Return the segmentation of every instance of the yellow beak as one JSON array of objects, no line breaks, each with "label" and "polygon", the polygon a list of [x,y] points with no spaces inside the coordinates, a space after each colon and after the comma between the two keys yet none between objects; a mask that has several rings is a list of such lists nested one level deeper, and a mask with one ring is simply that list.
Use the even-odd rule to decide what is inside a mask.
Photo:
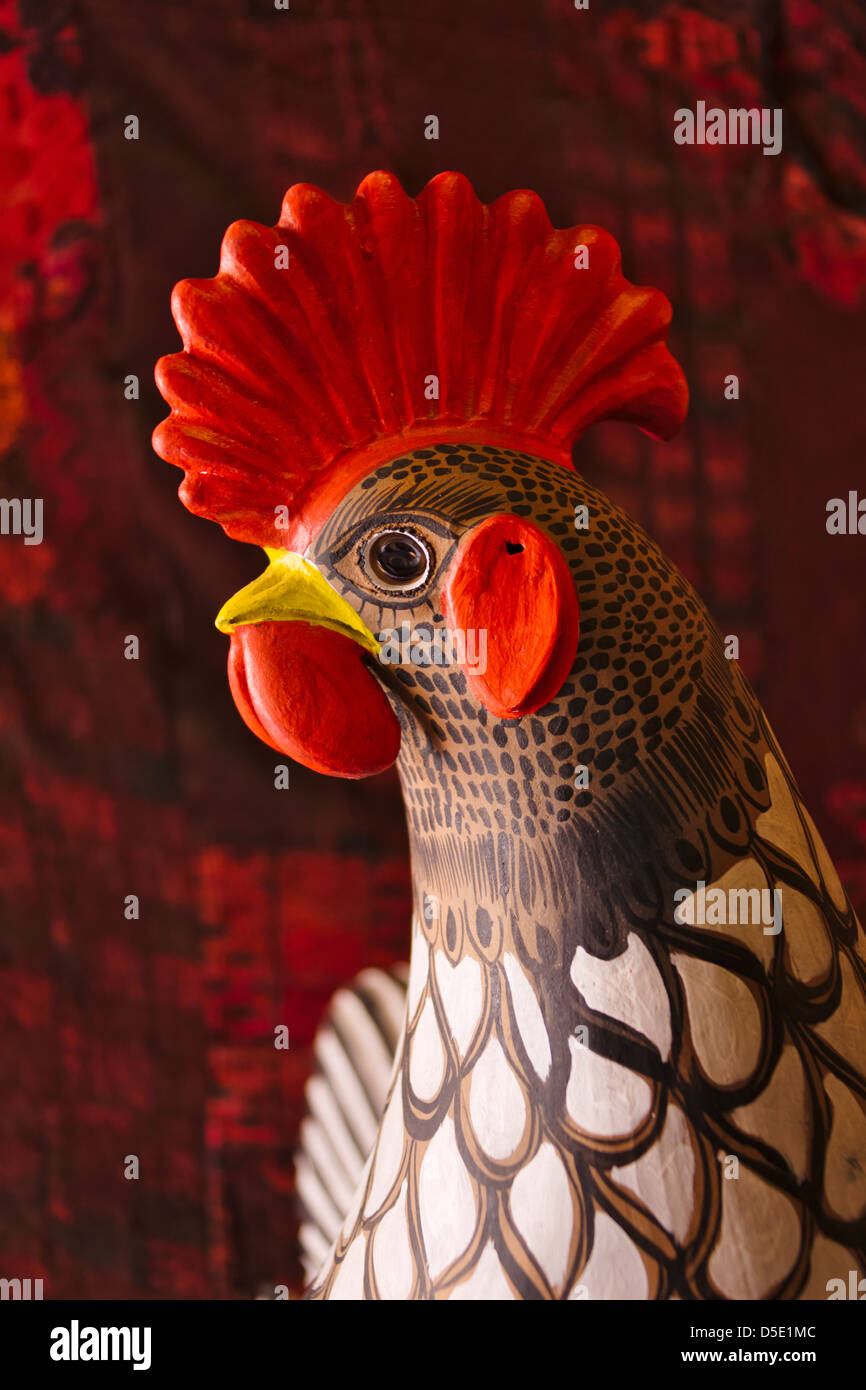
[{"label": "yellow beak", "polygon": [[272,621],[301,621],[330,628],[350,638],[377,657],[381,645],[353,609],[327,582],[315,566],[298,554],[277,550],[267,550],[269,565],[261,575],[236,593],[222,607],[216,618],[216,628],[229,635],[237,626]]}]

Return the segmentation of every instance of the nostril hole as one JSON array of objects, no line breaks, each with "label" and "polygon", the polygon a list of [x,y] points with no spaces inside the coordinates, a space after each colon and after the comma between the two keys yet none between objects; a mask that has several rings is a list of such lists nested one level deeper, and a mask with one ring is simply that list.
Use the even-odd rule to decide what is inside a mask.
[{"label": "nostril hole", "polygon": [[509,542],[506,542],[506,547],[507,553],[512,554],[522,553],[524,548],[522,544]]}]

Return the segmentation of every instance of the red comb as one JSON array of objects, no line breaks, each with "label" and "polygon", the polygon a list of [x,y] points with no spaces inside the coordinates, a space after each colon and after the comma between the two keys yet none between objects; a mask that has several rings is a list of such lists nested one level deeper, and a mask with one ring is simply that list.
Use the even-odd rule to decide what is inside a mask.
[{"label": "red comb", "polygon": [[[664,344],[672,310],[663,293],[631,285],[621,274],[619,248],[611,236],[595,226],[553,230],[540,198],[528,190],[508,193],[489,206],[479,202],[465,176],[446,172],[433,179],[415,201],[407,196],[393,175],[377,171],[363,181],[352,204],[342,205],[311,185],[297,184],[287,192],[276,228],[240,221],[225,232],[217,277],[178,283],[171,304],[185,348],[157,363],[156,381],[172,413],[154,432],[154,448],[187,474],[179,493],[189,510],[219,522],[231,537],[285,549],[288,533],[277,525],[277,508],[288,507],[296,547],[354,481],[382,462],[417,447],[450,440],[505,446],[571,466],[571,444],[589,424],[603,418],[628,419],[656,437],[670,437],[686,416],[687,392],[682,372]],[[587,268],[576,268],[576,247],[587,247]]]}]

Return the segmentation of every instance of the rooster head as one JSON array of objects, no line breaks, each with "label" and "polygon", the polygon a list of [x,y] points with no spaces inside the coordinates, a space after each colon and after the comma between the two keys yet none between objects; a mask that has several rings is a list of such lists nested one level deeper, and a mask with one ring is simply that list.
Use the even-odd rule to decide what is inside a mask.
[{"label": "rooster head", "polygon": [[229,536],[262,546],[269,561],[263,573],[223,605],[216,626],[230,637],[229,682],[247,726],[272,747],[316,770],[346,777],[370,776],[395,762],[405,733],[447,741],[448,700],[469,701],[475,716],[517,721],[550,703],[573,668],[580,634],[578,594],[563,550],[574,523],[572,444],[585,427],[602,418],[628,419],[656,437],[669,437],[682,422],[688,398],[682,373],[665,346],[671,306],[660,292],[633,286],[622,277],[617,243],[597,227],[554,230],[537,195],[516,191],[485,207],[461,175],[441,174],[413,201],[389,173],[365,178],[352,204],[342,205],[306,184],[288,190],[276,228],[240,221],[226,233],[217,277],[178,284],[172,302],[184,349],[159,361],[156,381],[172,412],[153,435],[156,451],[186,472],[180,497],[192,511],[220,522]]}]

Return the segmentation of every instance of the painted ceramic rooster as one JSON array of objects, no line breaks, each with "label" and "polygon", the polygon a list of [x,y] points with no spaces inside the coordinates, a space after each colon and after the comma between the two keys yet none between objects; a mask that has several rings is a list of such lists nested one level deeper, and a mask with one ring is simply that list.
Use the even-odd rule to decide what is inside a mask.
[{"label": "painted ceramic rooster", "polygon": [[172,413],[154,435],[158,453],[184,470],[183,503],[268,554],[265,572],[226,604],[216,623],[230,637],[229,682],[243,719],[265,743],[316,770],[355,779],[398,764],[410,834],[415,905],[409,986],[372,971],[338,997],[320,1038],[298,1179],[310,1215],[303,1235],[314,1298],[818,1299],[863,1266],[866,1243],[866,949],[856,919],[761,708],[695,592],[642,531],[574,470],[571,445],[593,421],[617,417],[665,439],[682,424],[688,393],[665,343],[671,308],[661,294],[625,281],[615,241],[595,226],[553,230],[537,196],[515,191],[484,207],[463,177],[443,173],[412,201],[390,174],[373,174],[345,206],[305,184],[290,189],[275,229],[239,221],[226,232],[218,276],[179,284],[172,303],[184,350],[159,362],[156,379]]}]

